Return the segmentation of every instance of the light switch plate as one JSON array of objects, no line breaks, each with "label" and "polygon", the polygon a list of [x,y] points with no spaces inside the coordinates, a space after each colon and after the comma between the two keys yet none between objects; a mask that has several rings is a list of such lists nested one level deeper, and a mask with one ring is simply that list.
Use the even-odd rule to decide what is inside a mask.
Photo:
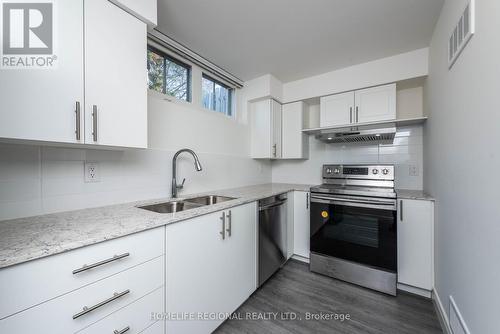
[{"label": "light switch plate", "polygon": [[88,183],[100,182],[99,168],[99,164],[96,162],[85,162],[84,165],[85,182]]}]

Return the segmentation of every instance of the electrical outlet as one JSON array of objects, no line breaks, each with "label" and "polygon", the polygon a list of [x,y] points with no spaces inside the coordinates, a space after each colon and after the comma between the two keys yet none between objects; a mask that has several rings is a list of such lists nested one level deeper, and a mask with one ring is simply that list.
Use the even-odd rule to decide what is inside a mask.
[{"label": "electrical outlet", "polygon": [[85,181],[86,183],[99,182],[100,182],[98,163],[94,162],[86,162],[84,163]]},{"label": "electrical outlet", "polygon": [[410,165],[409,168],[409,175],[412,176],[418,176],[419,174],[419,169],[417,165]]}]

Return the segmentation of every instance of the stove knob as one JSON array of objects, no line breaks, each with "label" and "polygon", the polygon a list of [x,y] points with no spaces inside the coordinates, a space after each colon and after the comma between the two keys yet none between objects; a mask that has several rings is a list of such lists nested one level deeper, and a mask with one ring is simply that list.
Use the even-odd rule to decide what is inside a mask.
[{"label": "stove knob", "polygon": [[373,169],[372,172],[374,175],[377,175],[379,171],[377,170],[379,169]]},{"label": "stove knob", "polygon": [[325,170],[326,174],[332,174],[332,169],[330,168],[328,168]]},{"label": "stove knob", "polygon": [[383,174],[385,175],[389,174],[389,170],[385,168],[385,169],[382,170]]},{"label": "stove knob", "polygon": [[340,173],[340,169],[339,168],[335,168],[334,171],[335,174],[339,174]]}]

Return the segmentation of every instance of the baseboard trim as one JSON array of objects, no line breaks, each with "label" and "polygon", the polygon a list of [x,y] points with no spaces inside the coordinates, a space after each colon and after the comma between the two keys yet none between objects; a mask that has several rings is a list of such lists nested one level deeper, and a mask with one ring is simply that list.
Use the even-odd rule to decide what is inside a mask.
[{"label": "baseboard trim", "polygon": [[295,260],[297,260],[301,262],[308,263],[309,265],[310,261],[309,258],[304,257],[299,255],[293,254],[291,258]]},{"label": "baseboard trim", "polygon": [[430,299],[432,299],[432,291],[427,290],[416,287],[415,287],[401,283],[397,283],[397,289],[405,292],[419,296]]},{"label": "baseboard trim", "polygon": [[438,318],[444,333],[447,334],[452,334],[452,332],[449,323],[449,319],[444,307],[441,301],[441,299],[435,287],[432,294],[432,297]]}]

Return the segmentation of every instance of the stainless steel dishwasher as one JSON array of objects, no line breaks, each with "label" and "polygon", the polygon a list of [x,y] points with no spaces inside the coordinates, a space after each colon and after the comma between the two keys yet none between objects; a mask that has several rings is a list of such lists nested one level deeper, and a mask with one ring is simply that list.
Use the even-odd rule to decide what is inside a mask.
[{"label": "stainless steel dishwasher", "polygon": [[287,218],[286,207],[287,197],[285,193],[280,195],[274,196],[259,201],[259,253],[258,257],[259,263],[258,281],[259,287],[268,279],[286,262],[287,256]]}]

